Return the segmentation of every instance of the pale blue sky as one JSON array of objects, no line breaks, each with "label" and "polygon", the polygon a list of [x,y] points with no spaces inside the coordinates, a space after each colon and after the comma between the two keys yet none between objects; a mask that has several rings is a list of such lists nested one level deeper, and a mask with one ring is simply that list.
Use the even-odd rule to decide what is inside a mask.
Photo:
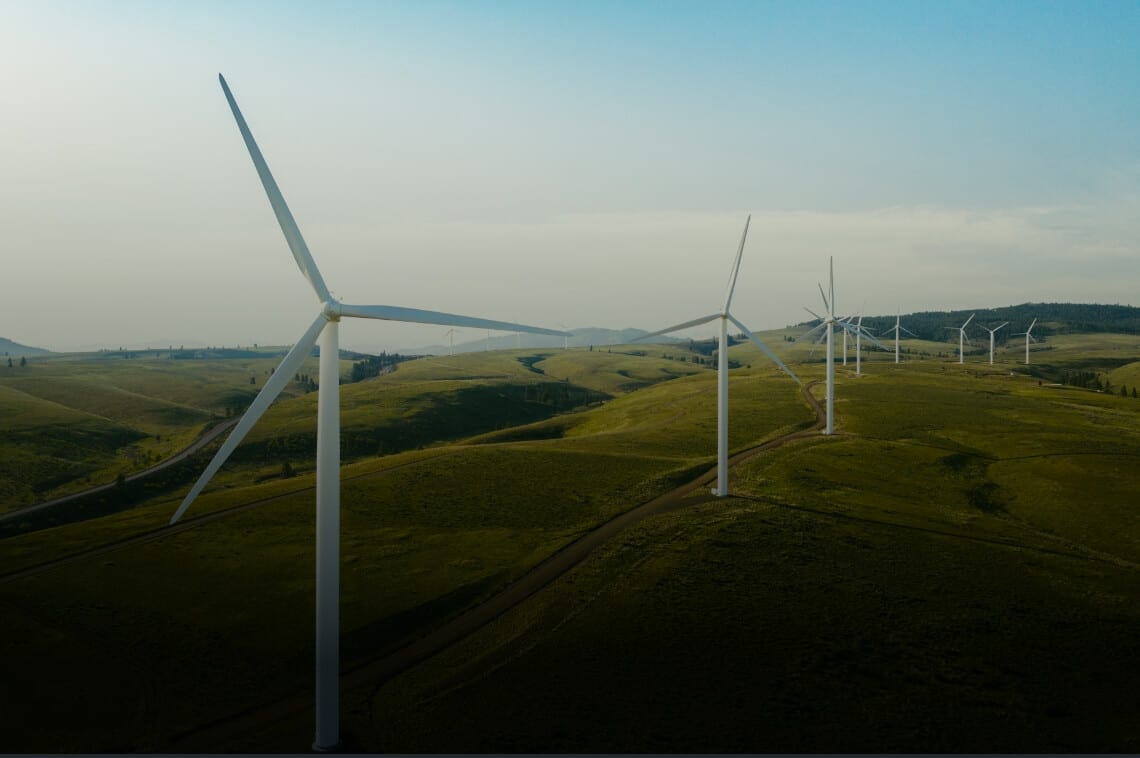
[{"label": "pale blue sky", "polygon": [[[1045,300],[1136,303],[1140,272],[1140,3],[918,2],[567,3],[389,2],[364,3],[0,2],[0,81],[6,100],[0,126],[0,210],[7,286],[0,300],[0,336],[60,348],[169,339],[218,343],[288,343],[304,329],[317,305],[289,255],[216,81],[224,72],[333,292],[347,301],[406,305],[550,325],[653,328],[716,310],[745,214],[755,214],[738,290],[737,314],[757,330],[797,321],[835,255],[839,309],[902,310],[982,307]],[[405,346],[441,341],[435,328],[353,323],[344,329],[346,344]]]}]

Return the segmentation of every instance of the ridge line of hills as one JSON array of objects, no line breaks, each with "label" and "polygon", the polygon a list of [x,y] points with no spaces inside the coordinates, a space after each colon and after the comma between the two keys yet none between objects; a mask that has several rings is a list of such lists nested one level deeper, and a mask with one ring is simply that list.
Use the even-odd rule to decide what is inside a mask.
[{"label": "ridge line of hills", "polygon": [[[1003,307],[914,312],[901,315],[903,325],[920,339],[939,341],[946,340],[945,326],[958,327],[974,313],[970,328],[1009,321],[1011,325],[997,334],[1001,343],[1016,331],[1024,331],[1036,318],[1033,334],[1037,337],[1068,333],[1105,332],[1140,334],[1140,307],[1116,304],[1050,303],[1024,303]],[[526,334],[510,334],[455,343],[454,348],[443,343],[396,351],[408,355],[445,354],[453,350],[461,353],[488,350],[561,347],[566,343],[573,347],[601,346],[626,344],[646,334],[647,330],[635,328],[615,329],[592,327],[569,330],[573,335],[568,341],[560,337]],[[53,351],[20,343],[0,336],[0,356],[12,357],[50,355]],[[868,315],[863,317],[863,326],[875,334],[894,327],[895,315]],[[659,342],[688,342],[683,338],[665,336],[658,338]],[[788,327],[806,327],[819,322],[808,319]],[[857,316],[856,312],[842,315]]]}]

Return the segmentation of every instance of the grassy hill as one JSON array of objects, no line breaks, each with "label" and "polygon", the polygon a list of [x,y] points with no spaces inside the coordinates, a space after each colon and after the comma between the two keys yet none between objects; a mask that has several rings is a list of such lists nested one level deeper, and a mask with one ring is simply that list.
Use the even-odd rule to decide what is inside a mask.
[{"label": "grassy hill", "polygon": [[14,357],[48,355],[51,351],[39,348],[23,345],[7,338],[0,337],[0,357]]},{"label": "grassy hill", "polygon": [[[1131,696],[1140,592],[1136,459],[1140,454],[1140,400],[1050,383],[1025,371],[1014,348],[999,354],[999,366],[929,357],[897,365],[884,353],[867,360],[864,377],[838,367],[838,436],[796,442],[732,470],[733,498],[669,512],[633,527],[546,590],[444,653],[390,681],[345,688],[343,715],[350,746],[364,750],[502,752],[1136,751],[1138,714]],[[160,532],[185,490],[163,492],[125,512],[4,539],[0,559],[0,605],[5,609],[0,675],[21,697],[8,707],[10,750],[163,750],[204,724],[312,688],[312,476],[249,482],[271,465],[249,460],[226,471],[193,508],[184,531]],[[403,421],[414,427],[445,398],[458,398],[447,419],[465,416],[464,388],[544,390],[567,385],[613,396],[606,402],[382,457],[363,456],[343,468],[343,657],[346,668],[429,632],[513,580],[584,532],[710,467],[715,449],[715,372],[650,345],[611,351],[530,351],[414,361],[376,379],[342,388],[346,432]],[[732,347],[730,446],[735,450],[804,426],[813,417],[792,384],[746,343]],[[209,749],[300,751],[311,741],[311,710],[303,707]],[[1132,366],[1126,337],[1050,338],[1052,366]],[[264,443],[312,424],[312,393],[281,402],[266,417]],[[823,376],[819,356],[773,332],[760,335],[807,380]]]}]

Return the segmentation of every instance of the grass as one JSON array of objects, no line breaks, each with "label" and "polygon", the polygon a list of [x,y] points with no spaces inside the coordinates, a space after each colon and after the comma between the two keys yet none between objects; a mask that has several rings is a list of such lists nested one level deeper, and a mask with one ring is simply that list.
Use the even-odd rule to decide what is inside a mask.
[{"label": "grass", "polygon": [[[892,356],[860,377],[838,368],[839,436],[795,442],[732,470],[734,498],[664,514],[628,530],[555,584],[449,650],[392,680],[344,693],[344,724],[353,747],[400,752],[1133,751],[1138,749],[1131,678],[1137,667],[1137,483],[1128,466],[1140,449],[1140,406],[1127,398],[1043,385],[1000,366],[926,359],[895,367]],[[8,707],[12,750],[162,750],[179,731],[312,687],[312,475],[249,485],[250,464],[232,470],[195,505],[192,517],[251,506],[183,532],[78,559],[45,572],[3,582],[4,574],[152,530],[169,518],[181,493],[160,496],[128,512],[5,539],[0,556],[0,605],[6,620],[0,675],[24,696]],[[342,388],[365,425],[430,408],[426,386],[449,394],[468,386],[574,385],[618,395],[604,404],[451,443],[350,463],[343,468],[343,646],[347,661],[423,634],[508,583],[583,531],[673,486],[682,474],[711,464],[715,449],[715,372],[707,370],[623,392],[623,381],[649,381],[685,364],[656,357],[570,351],[520,351],[411,362],[376,380]],[[732,373],[730,445],[734,450],[803,426],[811,417],[790,381],[758,359]],[[234,749],[295,750],[312,738],[308,712]],[[270,413],[301,425],[311,396],[283,403]],[[1076,346],[1052,351],[1076,361],[1099,357]],[[814,362],[793,366],[806,381],[823,373]],[[748,346],[736,346],[732,358],[748,364]],[[60,709],[78,714],[60,730]]]},{"label": "grass", "polygon": [[1036,380],[930,363],[839,381],[841,436],[796,443],[742,465],[732,476],[739,498],[664,515],[631,530],[556,585],[441,656],[390,681],[376,693],[356,693],[371,709],[352,725],[365,744],[399,752],[1034,752],[1135,751],[1140,744],[1131,682],[1140,658],[1133,639],[1140,590],[1135,456],[1140,455],[1140,410],[1127,399],[1038,386]]}]

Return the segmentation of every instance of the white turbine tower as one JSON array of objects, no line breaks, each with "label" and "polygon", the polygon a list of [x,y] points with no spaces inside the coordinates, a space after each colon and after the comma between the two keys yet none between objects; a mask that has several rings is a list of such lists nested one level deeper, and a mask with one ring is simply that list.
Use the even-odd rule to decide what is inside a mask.
[{"label": "white turbine tower", "polygon": [[895,332],[894,346],[895,360],[896,365],[900,362],[900,350],[899,346],[900,336],[900,332],[905,332],[913,337],[919,336],[904,327],[901,327],[901,308],[897,313],[895,326],[887,330],[886,333]]},{"label": "white turbine tower", "polygon": [[842,320],[841,324],[844,328],[842,334],[843,338],[842,357],[842,362],[845,367],[848,362],[848,354],[847,331],[846,327],[850,322],[849,317]]},{"label": "white turbine tower", "polygon": [[338,327],[341,317],[351,317],[455,326],[518,330],[561,336],[564,332],[452,314],[384,305],[351,305],[339,303],[329,292],[294,219],[223,77],[219,75],[220,83],[247,148],[296,263],[321,302],[319,314],[282,361],[172,517],[171,524],[175,524],[301,366],[320,338],[316,492],[316,723],[314,749],[333,750],[339,745],[339,464],[339,412]]},{"label": "white turbine tower", "polygon": [[720,328],[718,358],[718,446],[717,485],[714,493],[719,497],[728,496],[728,354],[727,327],[730,320],[754,344],[786,373],[799,383],[799,378],[760,340],[741,322],[732,315],[729,310],[750,222],[750,215],[747,220],[731,272],[722,310],[717,313],[695,319],[638,337],[634,342],[689,328],[720,319]]},{"label": "white turbine tower", "polygon": [[989,331],[990,335],[989,365],[993,365],[994,361],[995,335],[997,330],[999,330],[1010,323],[1006,322],[993,329],[982,327],[985,331]]},{"label": "white turbine tower", "polygon": [[443,334],[449,338],[449,356],[453,356],[454,352],[454,337],[455,329],[451,328]]},{"label": "white turbine tower", "polygon": [[[959,362],[960,364],[964,363],[964,343],[969,345],[969,341],[966,335],[965,328],[970,322],[976,314],[972,314],[962,326],[957,328],[959,335]],[[942,327],[946,329],[955,329],[955,327]]]},{"label": "white turbine tower", "polygon": [[1022,333],[1017,333],[1011,336],[1020,336],[1024,335],[1026,337],[1025,346],[1025,365],[1029,365],[1030,340],[1036,342],[1037,340],[1030,335],[1031,331],[1036,322],[1037,318],[1034,318],[1026,332]]}]

